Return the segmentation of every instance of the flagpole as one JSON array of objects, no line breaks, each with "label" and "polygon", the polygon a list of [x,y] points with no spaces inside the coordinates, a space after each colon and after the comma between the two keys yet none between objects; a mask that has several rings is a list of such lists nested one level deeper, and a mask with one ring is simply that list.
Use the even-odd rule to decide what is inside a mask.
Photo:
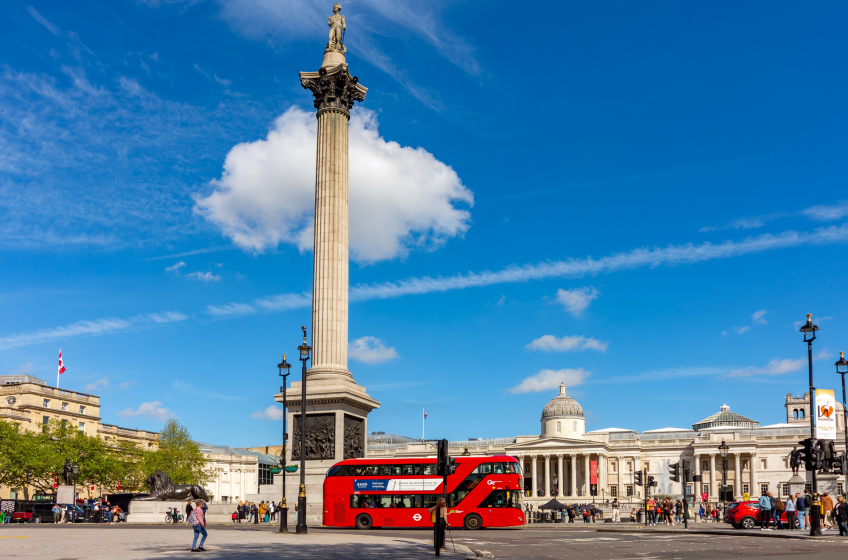
[{"label": "flagpole", "polygon": [[[59,388],[60,372],[60,365],[57,365],[57,382],[56,387]],[[60,357],[61,359],[61,348],[59,353]]]},{"label": "flagpole", "polygon": [[424,409],[422,409],[422,444],[425,440],[424,438],[425,434],[425,422],[426,418],[424,414]]}]

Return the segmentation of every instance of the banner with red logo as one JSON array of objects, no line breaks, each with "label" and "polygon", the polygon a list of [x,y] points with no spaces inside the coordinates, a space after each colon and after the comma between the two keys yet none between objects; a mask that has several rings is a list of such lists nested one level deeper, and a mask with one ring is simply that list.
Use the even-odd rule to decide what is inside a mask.
[{"label": "banner with red logo", "polygon": [[598,461],[593,459],[590,463],[590,484],[598,484]]}]

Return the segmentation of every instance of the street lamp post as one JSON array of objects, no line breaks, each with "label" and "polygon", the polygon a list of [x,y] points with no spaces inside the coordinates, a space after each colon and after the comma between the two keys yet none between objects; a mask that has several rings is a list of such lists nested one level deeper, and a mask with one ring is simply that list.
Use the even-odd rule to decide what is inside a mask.
[{"label": "street lamp post", "polygon": [[76,519],[76,500],[75,481],[80,469],[79,465],[75,462],[72,466],[72,471],[73,475],[72,480],[73,491],[72,498],[71,518],[75,523]]},{"label": "street lamp post", "polygon": [[298,349],[300,353],[299,359],[302,363],[302,389],[300,423],[300,481],[298,499],[298,513],[296,529],[296,534],[307,534],[306,513],[305,472],[305,455],[306,449],[305,445],[306,433],[306,402],[307,362],[310,358],[310,353],[312,349],[307,342],[307,327],[303,325],[303,343]]},{"label": "street lamp post", "polygon": [[[844,458],[848,453],[848,410],[846,410],[846,393],[845,376],[848,371],[848,360],[845,359],[844,352],[840,352],[840,360],[835,363],[837,373],[841,375],[842,381],[843,405],[843,428],[845,436],[845,445],[846,445]],[[846,474],[846,480],[848,483],[848,465],[842,464],[843,473]]]},{"label": "street lamp post", "polygon": [[[813,372],[812,341],[816,339],[816,331],[820,329],[812,323],[811,319],[812,315],[807,313],[807,323],[799,329],[804,335],[804,341],[808,346],[809,382],[810,404],[810,441],[812,450],[816,450],[816,434],[815,421],[816,413],[815,390],[813,382]],[[812,507],[810,511],[810,536],[821,536],[821,512],[820,503],[818,499],[817,476],[815,465],[811,471],[812,481]]]},{"label": "street lamp post", "polygon": [[724,519],[724,515],[726,512],[726,501],[727,483],[726,485],[727,477],[727,456],[729,448],[723,437],[721,445],[718,448],[722,457],[723,468],[721,497],[723,505],[723,512],[722,519]]},{"label": "street lamp post", "polygon": [[283,480],[283,485],[281,507],[281,515],[279,533],[288,533],[287,520],[288,511],[286,497],[286,473],[287,441],[288,437],[287,428],[287,402],[286,398],[287,378],[290,373],[291,365],[286,362],[286,354],[283,354],[283,358],[281,363],[277,365],[280,375],[283,379],[284,384],[281,388],[284,397],[283,402],[284,413],[283,416],[283,445],[281,461]]}]

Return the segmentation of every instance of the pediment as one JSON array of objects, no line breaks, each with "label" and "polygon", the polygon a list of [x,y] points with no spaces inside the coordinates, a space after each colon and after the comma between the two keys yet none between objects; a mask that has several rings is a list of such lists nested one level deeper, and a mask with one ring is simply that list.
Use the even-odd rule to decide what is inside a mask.
[{"label": "pediment", "polygon": [[575,439],[558,437],[545,437],[540,439],[503,446],[506,453],[515,452],[575,451],[584,452],[594,450],[603,450],[607,448],[603,443],[579,439]]}]

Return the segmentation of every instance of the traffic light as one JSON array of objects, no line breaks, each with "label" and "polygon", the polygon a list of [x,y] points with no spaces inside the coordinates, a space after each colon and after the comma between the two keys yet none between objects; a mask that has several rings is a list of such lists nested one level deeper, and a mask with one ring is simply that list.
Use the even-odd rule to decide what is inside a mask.
[{"label": "traffic light", "polygon": [[679,461],[678,463],[670,464],[669,467],[670,476],[670,480],[674,482],[680,482],[680,473],[681,465]]},{"label": "traffic light", "polygon": [[643,484],[643,476],[642,471],[638,471],[634,473],[634,479],[635,485],[642,486]]},{"label": "traffic light", "polygon": [[448,441],[445,439],[440,439],[437,444],[437,476],[448,476]]},{"label": "traffic light", "polygon": [[647,486],[649,487],[658,486],[658,484],[653,476],[648,476],[647,479]]},{"label": "traffic light", "polygon": [[800,450],[800,454],[805,466],[805,470],[810,471],[817,470],[815,471],[821,470],[822,466],[821,455],[810,437],[799,442],[804,448]]},{"label": "traffic light", "polygon": [[834,474],[848,474],[848,453],[844,453],[835,457],[834,456],[833,469]]},{"label": "traffic light", "polygon": [[692,478],[691,469],[685,467],[684,472],[684,478],[685,482],[692,482]]},{"label": "traffic light", "polygon": [[454,474],[456,470],[456,459],[452,457],[449,457],[448,460],[447,474],[449,476]]}]

